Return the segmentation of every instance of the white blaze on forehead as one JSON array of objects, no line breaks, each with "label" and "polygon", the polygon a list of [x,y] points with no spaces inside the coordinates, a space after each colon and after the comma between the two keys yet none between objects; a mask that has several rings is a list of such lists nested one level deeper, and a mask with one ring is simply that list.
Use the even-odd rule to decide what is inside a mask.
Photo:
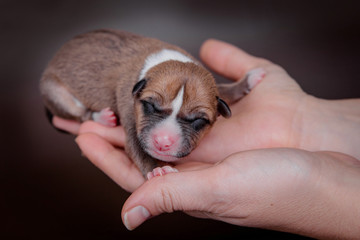
[{"label": "white blaze on forehead", "polygon": [[181,129],[177,121],[176,122],[176,117],[180,110],[183,103],[184,87],[185,86],[182,86],[174,100],[173,100],[171,104],[172,106],[172,111],[171,115],[166,118],[162,121],[157,124],[153,131],[157,132],[160,129],[165,129],[168,133],[169,135],[176,136],[180,136],[181,134]]},{"label": "white blaze on forehead", "polygon": [[174,161],[169,159],[174,159],[178,151],[182,149],[183,139],[182,134],[182,130],[179,124],[176,119],[176,117],[180,110],[183,103],[184,89],[183,85],[178,92],[176,96],[171,103],[172,111],[171,115],[166,118],[162,121],[157,124],[151,131],[148,138],[147,143],[150,149],[156,149],[153,138],[154,139],[160,132],[163,138],[173,139],[174,142],[169,150],[166,151],[167,156],[160,156],[156,154],[156,150],[154,156],[150,151],[150,155],[161,160],[166,161]]},{"label": "white blaze on forehead", "polygon": [[179,112],[183,103],[184,87],[185,86],[182,86],[174,100],[173,99],[172,106],[173,110],[171,116],[171,117],[176,118],[176,116]]},{"label": "white blaze on forehead", "polygon": [[164,49],[156,53],[149,55],[146,59],[143,67],[140,73],[139,80],[139,81],[143,79],[148,71],[153,67],[161,63],[172,60],[178,61],[186,63],[187,62],[194,62],[192,59],[185,55],[177,51],[168,49]]}]

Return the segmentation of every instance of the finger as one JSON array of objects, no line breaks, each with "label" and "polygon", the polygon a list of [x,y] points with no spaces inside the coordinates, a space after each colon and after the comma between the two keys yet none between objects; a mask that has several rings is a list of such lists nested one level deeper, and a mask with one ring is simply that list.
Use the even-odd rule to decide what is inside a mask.
[{"label": "finger", "polygon": [[246,73],[252,69],[262,67],[269,64],[270,62],[266,60],[252,56],[240,49],[228,43],[223,42],[218,40],[211,39],[204,42],[200,50],[200,56],[203,61],[212,69],[218,73],[226,77],[234,80],[238,80],[243,78],[246,74]]},{"label": "finger", "polygon": [[210,168],[204,170],[174,173],[171,173],[164,176],[154,178],[148,181],[135,191],[124,204],[122,212],[122,217],[124,225],[130,230],[135,228],[151,217],[156,216],[164,212],[183,211],[198,211],[198,215],[207,210],[211,204],[212,199],[214,199],[211,195],[216,189],[211,182],[209,178],[212,176]]},{"label": "finger", "polygon": [[93,121],[87,121],[80,125],[79,134],[88,133],[94,133],[98,135],[107,141],[116,146],[120,147],[124,147],[126,138],[125,133],[123,127],[119,126],[115,127],[110,127],[97,123]]},{"label": "finger", "polygon": [[138,169],[134,164],[127,156],[124,152],[116,148],[108,142],[99,136],[93,133],[87,133],[79,135],[76,139],[76,141],[84,155],[96,166],[100,169],[113,180],[124,189],[131,192],[137,188],[144,182],[144,178]]},{"label": "finger", "polygon": [[68,132],[74,135],[77,135],[79,131],[80,125],[80,123],[74,120],[69,120],[65,119],[55,116],[54,117],[52,121],[52,122],[55,127]]},{"label": "finger", "polygon": [[181,161],[177,161],[175,166],[177,167],[175,168],[182,172],[185,171],[193,171],[200,170],[212,167],[213,165],[214,164],[203,162],[199,162],[195,161],[183,160],[185,161],[179,160]]}]

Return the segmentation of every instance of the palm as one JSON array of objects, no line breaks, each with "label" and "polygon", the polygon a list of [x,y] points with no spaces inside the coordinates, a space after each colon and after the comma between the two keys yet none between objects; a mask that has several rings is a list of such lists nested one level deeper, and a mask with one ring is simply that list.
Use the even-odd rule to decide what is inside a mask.
[{"label": "palm", "polygon": [[218,120],[209,134],[205,137],[196,150],[190,155],[189,160],[197,159],[197,161],[216,162],[224,158],[233,153],[245,150],[275,147],[296,147],[299,137],[297,133],[298,126],[296,120],[298,110],[301,106],[306,95],[292,79],[280,68],[273,65],[267,69],[268,73],[263,82],[256,87],[250,94],[240,101],[232,106],[233,116],[229,119],[222,118]]}]

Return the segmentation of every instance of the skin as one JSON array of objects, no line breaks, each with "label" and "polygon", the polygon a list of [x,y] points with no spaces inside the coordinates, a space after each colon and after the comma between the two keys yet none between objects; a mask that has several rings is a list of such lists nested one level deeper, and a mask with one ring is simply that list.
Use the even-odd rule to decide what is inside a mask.
[{"label": "skin", "polygon": [[125,226],[132,230],[147,219],[165,212],[184,211],[191,215],[198,217],[215,219],[238,225],[264,228],[295,233],[318,238],[357,238],[360,234],[360,194],[358,190],[360,186],[360,116],[359,99],[330,101],[316,98],[304,93],[295,81],[280,67],[266,60],[252,56],[229,44],[215,40],[208,40],[203,45],[200,52],[201,58],[211,69],[233,80],[241,79],[249,70],[260,67],[265,69],[266,77],[251,93],[239,102],[231,106],[233,117],[228,119],[219,118],[210,132],[190,156],[175,166],[180,172],[154,178],[144,183],[142,176],[137,168],[120,148],[124,146],[125,136],[122,127],[108,128],[93,122],[77,123],[55,117],[53,121],[55,126],[78,135],[76,141],[84,154],[97,166],[125,190],[134,192],[124,204],[122,214]]}]

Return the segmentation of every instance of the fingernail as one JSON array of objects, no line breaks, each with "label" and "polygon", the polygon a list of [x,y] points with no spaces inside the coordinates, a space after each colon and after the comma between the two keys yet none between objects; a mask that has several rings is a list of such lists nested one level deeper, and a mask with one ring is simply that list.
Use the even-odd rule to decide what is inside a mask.
[{"label": "fingernail", "polygon": [[124,223],[125,227],[129,230],[133,230],[134,229],[140,225],[145,221],[151,216],[148,210],[142,206],[136,206],[124,214]]}]

